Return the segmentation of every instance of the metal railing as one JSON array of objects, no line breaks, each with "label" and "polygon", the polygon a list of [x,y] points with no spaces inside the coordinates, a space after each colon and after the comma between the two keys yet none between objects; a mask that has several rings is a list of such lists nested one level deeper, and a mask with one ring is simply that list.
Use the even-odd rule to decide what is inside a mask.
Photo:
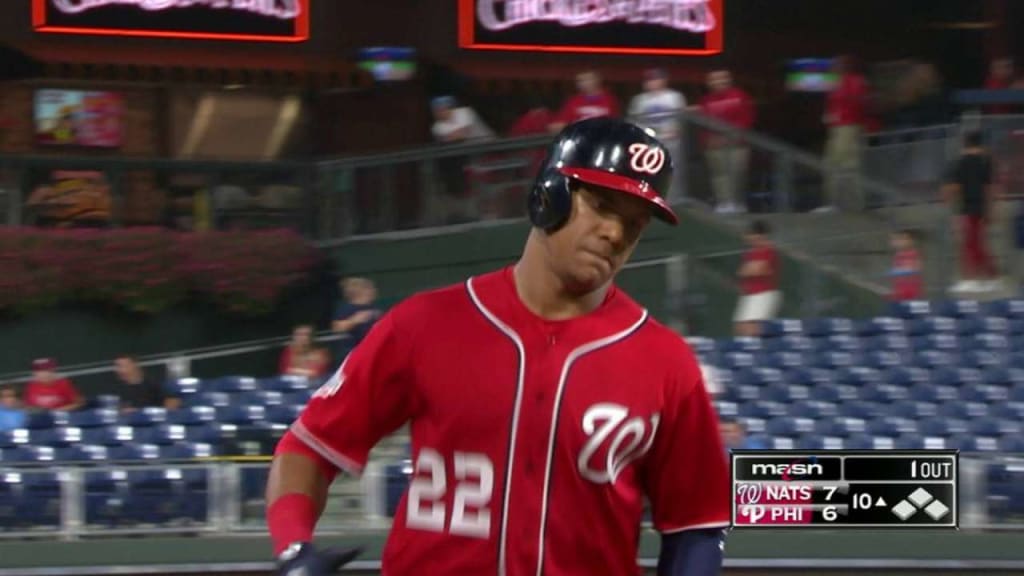
[{"label": "metal railing", "polygon": [[[265,530],[265,490],[269,458],[258,462],[213,461],[200,463],[175,463],[64,465],[46,469],[8,466],[0,469],[0,539],[49,538],[71,540],[99,536],[174,534],[243,534]],[[408,462],[398,455],[375,456],[361,479],[341,475],[331,487],[328,504],[318,526],[318,534],[333,534],[388,529],[396,507],[408,481]],[[960,492],[961,528],[984,530],[1024,530],[1024,504],[1016,487],[1024,482],[1024,457],[1017,455],[971,453],[961,455]]]}]

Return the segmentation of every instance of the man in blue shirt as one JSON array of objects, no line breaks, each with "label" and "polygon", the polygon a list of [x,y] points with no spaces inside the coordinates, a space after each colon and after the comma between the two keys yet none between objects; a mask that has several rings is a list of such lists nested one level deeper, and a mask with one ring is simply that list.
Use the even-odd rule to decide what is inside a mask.
[{"label": "man in blue shirt", "polygon": [[720,419],[720,428],[723,444],[728,451],[736,449],[759,450],[769,448],[764,442],[756,438],[751,438],[746,435],[746,430],[744,425],[738,418],[722,416]]},{"label": "man in blue shirt", "polygon": [[338,344],[334,362],[341,363],[348,354],[365,336],[381,314],[376,303],[377,292],[375,286],[370,279],[354,277],[343,280],[340,284],[343,296],[336,307],[332,323],[332,330],[347,337],[342,339]]},{"label": "man in blue shirt", "polygon": [[20,408],[20,404],[15,389],[12,385],[4,385],[0,387],[0,431],[4,431],[18,429],[24,427],[26,416],[24,411]]}]

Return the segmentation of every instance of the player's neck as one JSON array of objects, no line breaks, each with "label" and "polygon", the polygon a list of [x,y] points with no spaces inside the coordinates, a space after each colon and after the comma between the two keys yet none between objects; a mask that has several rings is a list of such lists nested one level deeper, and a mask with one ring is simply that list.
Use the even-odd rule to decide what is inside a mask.
[{"label": "player's neck", "polygon": [[527,248],[522,257],[513,269],[513,278],[517,294],[521,302],[535,315],[548,320],[564,320],[584,315],[599,307],[606,297],[610,284],[605,285],[595,290],[581,294],[574,291],[548,266],[542,255],[536,252],[537,245],[531,247],[529,242]]}]

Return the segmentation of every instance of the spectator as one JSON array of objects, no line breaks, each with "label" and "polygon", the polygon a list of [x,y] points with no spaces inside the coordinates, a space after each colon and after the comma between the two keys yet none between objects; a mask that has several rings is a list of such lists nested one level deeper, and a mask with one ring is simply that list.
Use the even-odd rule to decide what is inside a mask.
[{"label": "spectator", "polygon": [[365,278],[349,278],[340,283],[345,299],[339,303],[336,309],[332,326],[332,331],[348,336],[340,341],[336,360],[343,360],[353,348],[361,342],[381,313],[376,304],[377,291],[372,281]]},{"label": "spectator", "polygon": [[145,373],[134,357],[130,355],[121,355],[115,359],[114,365],[116,377],[122,386],[119,392],[122,411],[128,412],[148,407],[162,407],[172,411],[180,406],[180,399],[166,394],[162,386],[158,383],[147,377]]},{"label": "spectator", "polygon": [[918,300],[924,297],[921,263],[919,255],[913,235],[910,230],[901,230],[892,234],[891,245],[894,252],[893,257],[893,263],[889,273],[892,283],[891,300],[896,301]]},{"label": "spectator", "polygon": [[746,429],[743,423],[739,419],[727,416],[720,418],[720,432],[723,443],[727,451],[739,449],[746,450],[761,450],[769,448],[759,439],[747,437]]},{"label": "spectator", "polygon": [[529,102],[529,109],[519,117],[516,120],[508,131],[508,136],[513,137],[519,137],[531,135],[546,134],[550,125],[553,120],[553,114],[536,96],[528,96]]},{"label": "spectator", "polygon": [[578,74],[576,78],[577,93],[566,101],[549,127],[551,132],[556,133],[560,131],[567,125],[580,120],[591,118],[609,116],[618,117],[621,113],[619,105],[614,96],[603,87],[600,75],[595,71],[585,71]]},{"label": "spectator", "polygon": [[[668,149],[677,166],[681,166],[680,145],[681,132],[680,117],[686,107],[686,100],[682,93],[668,87],[668,74],[662,69],[649,69],[644,74],[643,91],[632,99],[629,109],[629,118],[633,123],[650,128]],[[674,184],[669,193],[677,192],[683,188]],[[685,171],[677,167],[676,176],[680,176]]]},{"label": "spectator", "polygon": [[749,246],[738,273],[742,295],[739,300],[734,317],[736,335],[741,336],[759,336],[762,322],[775,317],[781,304],[782,296],[778,288],[778,257],[776,249],[769,237],[770,229],[765,221],[756,220],[751,223],[747,238]]},{"label": "spectator", "polygon": [[325,350],[314,345],[313,336],[313,327],[309,325],[298,325],[293,330],[292,340],[282,351],[279,362],[279,372],[283,375],[292,375],[310,378],[319,378],[327,372],[329,365],[329,356]]},{"label": "spectator", "polygon": [[25,412],[21,408],[14,385],[4,385],[0,387],[0,431],[6,431],[23,428],[25,424],[26,418]]},{"label": "spectator", "polygon": [[33,379],[29,382],[24,391],[24,406],[28,409],[51,410],[74,410],[84,406],[84,400],[68,378],[59,378],[56,372],[57,366],[54,360],[47,358],[42,358],[33,361]]},{"label": "spectator", "polygon": [[[712,132],[706,135],[704,140],[715,197],[716,211],[720,213],[746,212],[746,195],[742,191],[746,185],[749,159],[749,149],[745,143],[723,133]],[[728,70],[715,70],[708,75],[709,93],[700,101],[699,108],[703,114],[742,130],[749,130],[754,124],[755,112],[752,98],[743,90],[734,86],[731,74]]]},{"label": "spectator", "polygon": [[838,81],[828,96],[824,121],[828,131],[825,159],[830,168],[826,185],[826,204],[819,209],[826,211],[845,204],[840,196],[840,182],[848,183],[853,205],[860,209],[866,207],[859,182],[862,131],[867,119],[868,86],[864,76],[857,71],[854,60],[848,55],[835,59],[834,70],[838,76]]},{"label": "spectator", "polygon": [[961,280],[950,288],[955,292],[995,290],[1001,288],[996,267],[987,247],[987,228],[994,200],[993,173],[992,160],[982,143],[980,132],[971,132],[965,136],[965,146],[960,158],[950,167],[942,192],[944,198],[960,216],[959,223],[962,250],[961,255]]},{"label": "spectator", "polygon": [[459,105],[452,96],[441,96],[431,100],[431,106],[435,121],[432,127],[433,136],[438,142],[450,143],[490,138],[494,135],[492,130],[485,124],[471,107]]},{"label": "spectator", "polygon": [[[983,87],[987,90],[1008,90],[1014,87],[1015,66],[1013,60],[1009,58],[999,58],[991,62],[989,74]],[[1001,104],[994,104],[986,106],[983,110],[988,114],[1013,114],[1013,105],[1006,103]]]}]

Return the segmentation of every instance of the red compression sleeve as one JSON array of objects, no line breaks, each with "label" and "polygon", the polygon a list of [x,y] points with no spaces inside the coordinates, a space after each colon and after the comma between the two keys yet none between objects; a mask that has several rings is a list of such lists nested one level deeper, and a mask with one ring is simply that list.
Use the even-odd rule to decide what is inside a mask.
[{"label": "red compression sleeve", "polygon": [[317,508],[312,498],[306,494],[290,493],[277,498],[267,509],[267,522],[273,546],[275,556],[279,555],[291,544],[297,542],[311,542],[317,518]]}]

